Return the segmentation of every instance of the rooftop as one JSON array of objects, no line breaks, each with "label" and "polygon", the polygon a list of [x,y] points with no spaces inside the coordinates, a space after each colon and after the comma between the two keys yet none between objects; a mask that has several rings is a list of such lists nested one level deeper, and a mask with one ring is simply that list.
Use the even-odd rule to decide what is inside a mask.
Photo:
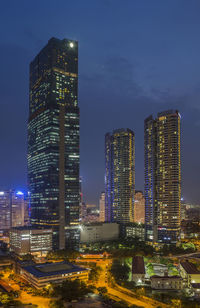
[{"label": "rooftop", "polygon": [[37,265],[23,266],[23,269],[30,273],[38,278],[50,276],[65,274],[73,273],[76,272],[87,271],[87,269],[78,266],[64,261],[65,262],[53,263],[49,263],[41,264]]},{"label": "rooftop", "polygon": [[163,279],[161,280],[170,279],[181,279],[181,280],[183,279],[179,276],[162,276],[154,275],[150,277],[150,279],[154,278]]},{"label": "rooftop", "polygon": [[132,259],[132,274],[145,274],[145,271],[144,260],[142,256],[134,256]]},{"label": "rooftop", "polygon": [[181,265],[188,274],[200,274],[200,270],[199,272],[194,264],[187,261],[183,261],[180,263]]}]

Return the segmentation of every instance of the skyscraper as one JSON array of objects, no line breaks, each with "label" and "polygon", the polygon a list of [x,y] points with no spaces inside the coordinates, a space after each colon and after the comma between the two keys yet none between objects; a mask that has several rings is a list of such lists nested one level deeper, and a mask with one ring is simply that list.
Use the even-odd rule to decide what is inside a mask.
[{"label": "skyscraper", "polygon": [[135,137],[133,132],[129,129],[117,129],[119,130],[114,130],[112,134],[107,133],[105,137],[105,159],[106,163],[105,186],[105,220],[109,222],[127,223],[133,221],[134,205],[135,181]]},{"label": "skyscraper", "polygon": [[79,205],[80,201],[79,178],[79,119],[78,94],[78,42],[66,39],[60,40],[52,37],[45,46],[30,64],[30,96],[28,130],[28,183],[30,194],[31,216],[31,224],[33,225],[53,227],[53,240],[54,248],[65,248],[69,239],[66,233],[70,226],[76,226],[79,222]]},{"label": "skyscraper", "polygon": [[181,172],[180,149],[180,115],[177,110],[169,110],[164,112],[158,113],[156,120],[151,116],[146,119],[144,125],[144,148],[145,170],[145,211],[146,233],[146,240],[155,243],[176,243],[179,237],[180,227],[180,215],[181,193]]},{"label": "skyscraper", "polygon": [[27,206],[27,200],[25,199],[25,195],[21,191],[11,190],[3,190],[5,191],[0,191],[0,230],[3,231],[9,230],[12,227],[24,226],[25,222],[25,213]]},{"label": "skyscraper", "polygon": [[99,221],[101,222],[105,222],[105,192],[102,192],[100,196],[99,203]]},{"label": "skyscraper", "polygon": [[139,223],[145,224],[145,201],[144,196],[142,191],[137,191],[135,192],[134,201],[134,222]]}]

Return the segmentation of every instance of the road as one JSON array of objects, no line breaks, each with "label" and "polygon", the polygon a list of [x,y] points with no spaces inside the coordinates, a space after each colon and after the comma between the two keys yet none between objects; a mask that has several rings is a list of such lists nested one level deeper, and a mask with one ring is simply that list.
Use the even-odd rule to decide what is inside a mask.
[{"label": "road", "polygon": [[[106,287],[110,296],[115,300],[119,301],[122,300],[126,301],[127,303],[133,305],[133,304],[147,308],[154,308],[159,306],[163,308],[166,308],[170,306],[147,297],[142,297],[139,299],[136,298],[134,293],[131,291],[118,285],[116,285],[112,287],[108,284],[108,270],[111,264],[112,264],[112,260],[110,259],[85,259],[84,262],[95,262],[96,264],[102,268],[101,274],[100,275],[99,280],[96,284],[96,287]],[[79,262],[83,262],[80,258]]]},{"label": "road", "polygon": [[181,258],[179,259],[184,258],[192,258],[200,260],[200,252],[193,252],[195,253],[191,253],[179,255],[174,255],[166,258],[173,258],[171,259],[176,258]]},{"label": "road", "polygon": [[24,304],[29,304],[29,303],[38,305],[39,308],[48,308],[49,306],[50,299],[49,298],[45,298],[40,296],[33,296],[30,294],[25,293],[27,292],[22,291],[20,295],[19,300]]},{"label": "road", "polygon": [[[50,299],[48,298],[43,297],[39,296],[33,296],[24,291],[21,291],[20,297],[16,299],[19,300],[24,304],[30,304],[28,303],[37,304],[39,308],[47,308],[49,307],[49,303]],[[13,290],[20,291],[20,289],[19,285],[12,280],[8,278],[9,274],[10,273],[6,273],[4,277],[5,282],[10,286]]]},{"label": "road", "polygon": [[134,298],[133,297],[123,293],[115,289],[108,287],[107,287],[109,295],[111,295],[112,298],[116,300],[118,299],[119,300],[117,301],[122,300],[126,301],[129,304],[141,306],[147,308],[154,308],[158,306],[156,303],[156,305],[152,305],[149,303],[144,302],[138,299]]},{"label": "road", "polygon": [[[114,286],[116,287],[110,288],[114,290],[114,291],[118,291],[121,297],[125,295],[124,299],[126,296],[132,300],[131,304],[135,304],[137,305],[136,301],[139,301],[141,306],[142,304],[145,307],[157,307],[159,306],[163,308],[169,308],[170,306],[161,302],[155,300],[151,298],[144,296],[142,296],[138,299],[136,298],[134,293],[130,290],[125,288],[118,285]],[[139,303],[138,304],[139,306]]]}]

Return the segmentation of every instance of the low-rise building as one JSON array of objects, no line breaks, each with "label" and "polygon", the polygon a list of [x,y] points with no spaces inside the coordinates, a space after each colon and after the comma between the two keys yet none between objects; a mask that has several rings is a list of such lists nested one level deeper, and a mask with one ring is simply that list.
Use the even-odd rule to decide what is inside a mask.
[{"label": "low-rise building", "polygon": [[18,227],[16,228],[12,228],[10,231],[10,250],[16,254],[18,255],[35,254],[35,255],[39,254],[40,256],[45,255],[50,251],[52,250],[52,229],[27,227]]},{"label": "low-rise building", "polygon": [[114,240],[118,238],[119,236],[119,225],[116,223],[95,223],[91,224],[85,224],[80,226],[80,242],[83,243],[91,243],[103,241]]},{"label": "low-rise building", "polygon": [[194,297],[199,298],[200,298],[200,283],[191,283],[191,285]]},{"label": "low-rise building", "polygon": [[183,279],[179,276],[159,276],[155,275],[150,277],[151,284],[151,288],[153,289],[168,290],[181,290],[183,287]]},{"label": "low-rise building", "polygon": [[200,283],[200,272],[193,263],[187,261],[184,261],[180,262],[180,272],[181,276],[185,281],[187,285],[187,287],[191,287],[191,284],[196,284]]},{"label": "low-rise building", "polygon": [[145,282],[145,269],[144,260],[142,256],[134,256],[132,259],[132,281],[134,281],[137,285],[144,284]]},{"label": "low-rise building", "polygon": [[25,280],[33,286],[38,289],[43,288],[49,284],[52,283],[62,283],[64,280],[69,279],[73,280],[78,279],[79,279],[86,282],[88,281],[89,269],[84,268],[67,262],[60,262],[58,263],[53,263],[39,264],[24,266],[21,267],[20,273],[22,276],[24,280]]}]

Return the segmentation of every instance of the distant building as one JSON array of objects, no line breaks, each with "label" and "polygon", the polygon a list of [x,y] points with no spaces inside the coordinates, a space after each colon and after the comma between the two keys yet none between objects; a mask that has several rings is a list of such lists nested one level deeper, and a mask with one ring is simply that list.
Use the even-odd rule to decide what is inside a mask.
[{"label": "distant building", "polygon": [[151,284],[151,288],[153,289],[164,290],[180,290],[182,289],[184,285],[183,280],[180,276],[157,276],[155,275],[150,277]]},{"label": "distant building", "polygon": [[181,199],[181,156],[180,141],[181,131],[180,127],[181,117],[177,110],[169,110],[157,114],[156,120],[151,116],[145,119],[144,126],[145,177],[145,214],[146,236],[146,240],[155,244],[163,243],[170,244],[176,244],[180,236],[180,223],[181,219],[180,215]]},{"label": "distant building", "polygon": [[38,289],[43,288],[51,283],[58,284],[68,279],[72,280],[79,279],[79,280],[87,282],[88,280],[89,269],[83,268],[79,266],[66,262],[61,262],[57,263],[58,262],[54,263],[36,264],[34,265],[22,266],[20,272],[22,278],[32,285],[34,287]]},{"label": "distant building", "polygon": [[134,217],[134,205],[135,183],[135,139],[134,132],[129,129],[118,129],[113,131],[113,133],[107,133],[105,137],[105,161],[106,165],[105,180],[105,221],[110,222],[124,223],[133,222]]},{"label": "distant building", "polygon": [[191,284],[200,284],[200,271],[198,270],[197,270],[196,266],[192,263],[188,261],[181,261],[180,264],[180,272],[181,276],[187,283],[187,287],[191,287]]},{"label": "distant building", "polygon": [[181,221],[185,220],[187,216],[187,207],[185,203],[181,202],[181,214],[180,212],[181,216]]},{"label": "distant building", "polygon": [[142,191],[137,191],[135,192],[134,205],[134,222],[139,223],[145,224],[145,199]]},{"label": "distant building", "polygon": [[52,250],[52,229],[48,229],[44,228],[43,229],[30,227],[18,227],[16,228],[12,228],[10,231],[10,250],[16,254],[19,255],[33,254],[37,255],[38,254],[42,256],[48,254],[46,253]]},{"label": "distant building", "polygon": [[81,202],[80,209],[80,221],[83,222],[84,222],[87,215],[87,208],[85,202]]},{"label": "distant building", "polygon": [[98,206],[91,204],[86,204],[86,214],[81,221],[81,223],[92,223],[99,222],[99,208],[96,207]]},{"label": "distant building", "polygon": [[145,271],[144,258],[141,256],[134,256],[132,259],[132,281],[134,281],[137,285],[144,284],[145,282]]},{"label": "distant building", "polygon": [[120,224],[120,236],[123,238],[131,237],[133,238],[137,238],[142,241],[145,241],[145,226],[144,224],[132,223],[129,223],[125,224]]},{"label": "distant building", "polygon": [[3,191],[0,191],[0,230],[3,231],[8,230],[12,227],[24,226],[25,222],[25,214],[27,206],[27,201],[24,194],[20,191],[14,190],[7,190]]},{"label": "distant building", "polygon": [[194,239],[192,238],[199,239],[200,237],[200,221],[188,220],[183,220],[181,223],[181,239]]},{"label": "distant building", "polygon": [[105,192],[102,192],[100,197],[99,204],[99,221],[101,222],[105,222]]},{"label": "distant building", "polygon": [[119,225],[116,223],[92,223],[94,224],[89,224],[81,225],[80,228],[80,242],[83,243],[91,243],[103,241],[114,240],[118,238],[119,236]]}]

